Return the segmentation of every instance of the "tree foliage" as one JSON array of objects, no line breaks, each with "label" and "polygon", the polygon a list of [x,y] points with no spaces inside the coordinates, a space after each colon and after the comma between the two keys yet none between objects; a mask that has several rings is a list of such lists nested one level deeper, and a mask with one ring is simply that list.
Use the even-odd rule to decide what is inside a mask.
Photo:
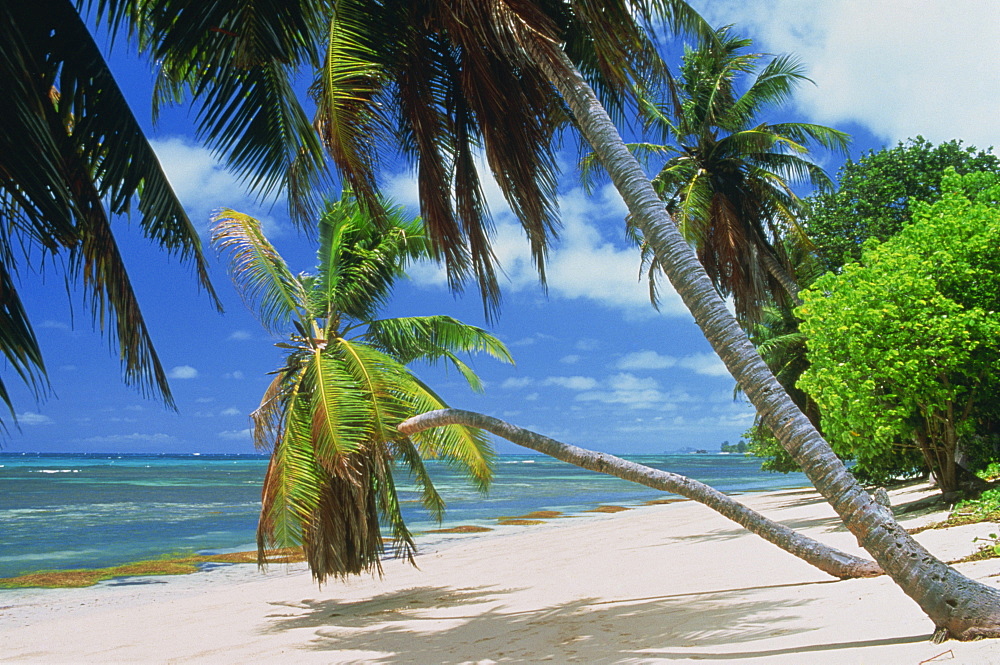
[{"label": "tree foliage", "polygon": [[410,558],[415,547],[402,517],[393,474],[394,462],[407,468],[422,493],[424,506],[439,516],[444,507],[422,460],[439,457],[457,464],[484,490],[491,476],[492,449],[481,431],[459,426],[404,437],[395,426],[415,414],[444,407],[444,401],[405,366],[415,360],[450,363],[478,390],[482,383],[457,354],[481,352],[506,362],[512,362],[505,345],[484,331],[445,316],[377,319],[408,259],[427,255],[427,244],[419,220],[407,220],[399,209],[383,204],[388,223],[376,226],[350,194],[329,205],[319,222],[318,268],[314,274],[295,275],[263,234],[258,220],[228,209],[216,216],[212,240],[219,251],[229,255],[232,277],[244,300],[269,331],[287,333],[285,360],[252,416],[254,441],[258,448],[272,452],[264,483],[258,535],[259,557],[264,562],[273,548],[302,545],[312,573],[318,580],[381,569],[382,523],[389,528],[397,553]]},{"label": "tree foliage", "polygon": [[893,448],[916,448],[944,491],[957,487],[956,452],[982,426],[983,408],[994,403],[1000,385],[995,372],[1000,356],[1000,175],[979,172],[959,177],[951,168],[941,182],[942,199],[932,204],[913,204],[913,222],[885,244],[869,241],[859,264],[846,265],[840,275],[828,273],[803,294],[804,304],[796,311],[802,318],[801,330],[808,338],[809,366],[797,384],[816,400],[822,411],[824,432],[837,451],[858,458],[859,464],[874,463]]},{"label": "tree foliage", "polygon": [[870,238],[885,241],[900,231],[910,219],[916,202],[932,202],[942,197],[941,180],[944,170],[950,167],[960,174],[981,171],[1000,173],[1000,159],[987,151],[982,151],[973,146],[963,146],[961,140],[952,140],[935,146],[920,135],[892,148],[869,152],[856,161],[848,160],[838,172],[838,186],[835,192],[817,194],[808,199],[809,211],[802,224],[828,270],[836,270],[847,263],[860,260],[864,242]]},{"label": "tree foliage", "polygon": [[695,247],[699,258],[719,292],[732,297],[738,317],[745,321],[758,321],[763,307],[770,301],[794,302],[797,289],[782,240],[796,233],[800,202],[790,186],[807,182],[823,190],[833,185],[824,171],[809,158],[810,146],[846,151],[849,135],[826,126],[797,122],[767,123],[760,115],[787,102],[798,85],[806,80],[802,65],[792,55],[779,56],[762,65],[763,54],[750,51],[752,43],[727,27],[717,30],[713,38],[686,49],[676,86],[661,104],[646,100],[647,127],[663,144],[643,143],[629,145],[633,152],[646,159],[665,158],[652,182],[687,240]]},{"label": "tree foliage", "polygon": [[[126,382],[172,406],[174,402],[115,237],[115,221],[131,214],[145,237],[191,265],[201,287],[215,300],[198,234],[176,197],[92,36],[70,0],[45,0],[35,3],[0,0],[0,88],[6,96],[0,111],[0,350],[11,369],[41,397],[48,387],[42,353],[18,289],[18,281],[24,273],[62,268],[69,290],[79,287],[96,328],[109,329],[117,349]],[[0,400],[14,413],[6,385],[0,379]]]}]

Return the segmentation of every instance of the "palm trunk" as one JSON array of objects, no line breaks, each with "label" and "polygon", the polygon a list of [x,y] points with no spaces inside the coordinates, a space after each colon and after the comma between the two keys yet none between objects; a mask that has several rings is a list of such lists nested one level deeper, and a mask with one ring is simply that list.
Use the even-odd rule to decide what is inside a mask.
[{"label": "palm trunk", "polygon": [[633,220],[655,251],[658,262],[711,344],[766,424],[865,548],[902,589],[934,621],[939,636],[966,640],[981,637],[1000,637],[1000,591],[967,578],[934,557],[895,522],[892,514],[863,490],[815,428],[790,399],[725,306],[696,257],[671,220],[642,169],[626,147],[604,108],[565,53],[557,46],[532,35],[524,40],[532,56],[568,105],[579,128],[608,173],[626,203]]},{"label": "palm trunk", "polygon": [[611,475],[656,489],[681,495],[699,502],[784,550],[835,577],[843,579],[878,576],[884,573],[877,564],[841,551],[807,537],[750,509],[710,486],[685,476],[644,466],[607,454],[588,450],[566,444],[486,415],[457,409],[445,409],[426,413],[410,418],[399,425],[397,429],[408,435],[429,428],[457,424],[489,431],[514,443],[586,469]]}]

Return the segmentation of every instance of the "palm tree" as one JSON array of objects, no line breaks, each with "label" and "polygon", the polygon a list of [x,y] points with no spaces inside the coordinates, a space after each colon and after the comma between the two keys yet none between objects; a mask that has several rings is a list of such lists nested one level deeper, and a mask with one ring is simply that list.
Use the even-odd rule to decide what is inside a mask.
[{"label": "palm tree", "polygon": [[[509,2],[505,0],[451,0],[444,2],[337,0],[332,3],[286,3],[240,0],[192,3],[181,0],[158,0],[163,21],[144,35],[151,51],[164,61],[171,46],[171,29],[182,9],[188,33],[206,49],[181,51],[178,60],[203,52],[223,55],[249,70],[262,65],[253,56],[258,45],[270,48],[278,63],[301,61],[303,51],[322,64],[316,84],[317,123],[327,149],[364,206],[378,213],[374,192],[380,139],[395,141],[416,162],[431,251],[447,261],[454,286],[474,272],[489,303],[497,299],[484,205],[472,159],[474,147],[482,145],[492,170],[525,226],[540,268],[553,225],[554,167],[549,139],[567,117],[571,118],[624,198],[636,227],[704,333],[768,426],[883,569],[919,604],[943,634],[965,639],[1000,635],[1000,592],[965,577],[928,554],[857,484],[827,443],[785,393],[729,311],[637,161],[621,139],[608,111],[620,115],[623,91],[664,71],[651,41],[639,24],[666,14],[673,24],[701,25],[683,0],[603,0],[599,2]],[[260,155],[265,149],[244,135],[226,95],[212,103],[225,142],[245,154]],[[189,85],[204,100],[225,84],[222,67],[205,67]],[[327,23],[325,58],[314,55],[310,30],[318,13]],[[138,0],[108,0],[107,7],[135,6]],[[273,20],[270,32],[251,28]],[[280,77],[282,69],[272,67],[267,74]],[[609,106],[603,106],[589,79]]]},{"label": "palm tree", "polygon": [[645,466],[604,453],[584,449],[569,445],[483,414],[457,409],[442,409],[420,414],[404,421],[399,426],[399,431],[412,435],[432,428],[457,424],[481,428],[516,444],[586,469],[614,476],[663,491],[678,494],[699,502],[797,557],[836,577],[843,579],[878,576],[884,573],[877,564],[825,545],[770,519],[711,487],[689,477]]},{"label": "palm tree", "polygon": [[629,146],[638,154],[647,157],[662,155],[669,157],[651,182],[685,237],[693,245],[710,278],[723,296],[732,296],[738,318],[752,323],[759,320],[762,308],[774,299],[797,302],[798,288],[781,241],[790,235],[802,238],[796,222],[801,204],[790,185],[805,181],[823,190],[833,185],[823,170],[806,157],[809,142],[846,152],[850,136],[825,126],[799,122],[767,123],[757,119],[764,110],[786,103],[797,84],[806,80],[802,65],[789,55],[774,58],[759,71],[740,94],[740,78],[752,76],[763,54],[745,52],[752,42],[732,34],[729,26],[717,30],[715,39],[685,50],[681,75],[668,104],[654,105],[647,101],[648,124],[665,144],[642,143]]},{"label": "palm tree", "polygon": [[[85,25],[70,0],[44,0],[34,3],[0,0],[0,86],[6,97],[0,111],[0,349],[15,372],[41,397],[49,390],[42,353],[17,288],[20,268],[42,269],[48,263],[64,267],[68,283],[80,286],[96,327],[103,328],[109,318],[127,382],[173,406],[170,390],[116,243],[111,220],[137,208],[140,227],[146,237],[194,266],[199,283],[220,307],[208,278],[199,237],[170,187],[153,152]],[[5,384],[0,379],[0,397],[14,416],[14,407]]]},{"label": "palm tree", "polygon": [[212,244],[229,256],[231,276],[243,299],[269,331],[287,333],[285,360],[252,416],[254,441],[259,448],[272,451],[262,493],[262,510],[258,530],[259,559],[263,563],[274,546],[302,545],[313,576],[321,583],[329,577],[379,570],[383,546],[380,523],[389,527],[397,554],[412,559],[414,543],[401,514],[393,473],[394,462],[407,466],[422,494],[424,506],[439,516],[444,506],[422,461],[439,457],[461,466],[481,489],[485,489],[491,476],[492,449],[481,431],[461,426],[407,437],[395,430],[399,422],[417,413],[445,407],[445,402],[405,366],[412,361],[445,361],[456,367],[474,389],[482,389],[476,374],[455,354],[482,352],[505,362],[512,362],[505,345],[484,331],[444,316],[377,319],[407,261],[426,254],[426,242],[419,220],[406,220],[401,210],[384,204],[385,224],[377,228],[361,211],[354,197],[349,194],[328,205],[319,222],[319,263],[315,274],[294,275],[263,234],[258,220],[228,209],[216,214]]},{"label": "palm tree", "polygon": [[[635,62],[621,45],[640,46],[647,42],[622,41],[636,21],[628,11],[617,13],[616,8],[649,8],[646,3],[603,2],[601,11],[587,16],[589,23],[555,21],[545,10],[552,5],[528,2],[514,7],[502,2],[456,2],[421,5],[422,14],[400,16],[406,19],[403,41],[391,41],[383,18],[360,11],[335,15],[330,33],[341,36],[338,53],[351,54],[337,61],[357,75],[354,79],[340,71],[336,90],[344,99],[371,99],[370,91],[380,79],[365,72],[378,72],[378,76],[401,75],[400,87],[410,83],[405,78],[424,66],[423,58],[405,59],[424,52],[410,49],[410,36],[433,41],[442,53],[479,52],[492,63],[506,60],[517,66],[517,81],[526,89],[535,81],[546,82],[559,96],[627,204],[633,222],[655,254],[655,263],[663,270],[716,351],[766,423],[876,561],[932,619],[942,635],[968,639],[980,636],[1000,636],[1000,591],[968,579],[932,556],[896,523],[891,514],[861,488],[823,438],[782,389],[720,297],[706,271],[673,222],[643,170],[620,137],[610,116],[581,72],[595,60],[579,57],[581,44],[599,51],[606,40],[618,42],[619,61],[602,61],[626,77],[633,70],[618,65]],[[431,123],[435,113],[409,125],[411,145],[445,145],[436,134],[453,128],[460,135],[468,126]],[[472,87],[443,89],[438,108],[472,111],[457,93],[483,96]],[[423,188],[424,207],[447,205],[451,190]],[[491,94],[506,90],[485,74],[477,83]],[[385,68],[385,52],[408,62],[410,67]],[[536,150],[535,145],[518,143],[505,136],[509,149]],[[649,3],[674,10],[684,3]],[[373,135],[352,135],[356,141],[369,141]],[[393,45],[393,49],[374,49],[373,44]],[[581,5],[557,5],[566,12]],[[469,31],[476,40],[459,41]],[[377,114],[377,107],[365,106],[368,114]]]}]

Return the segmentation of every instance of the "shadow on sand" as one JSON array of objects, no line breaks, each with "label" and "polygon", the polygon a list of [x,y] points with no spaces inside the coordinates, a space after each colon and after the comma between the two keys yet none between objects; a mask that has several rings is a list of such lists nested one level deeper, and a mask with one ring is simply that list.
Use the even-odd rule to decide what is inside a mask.
[{"label": "shadow on sand", "polygon": [[455,589],[444,587],[419,587],[385,594],[363,601],[312,600],[284,606],[289,612],[276,611],[269,632],[314,628],[312,638],[304,648],[338,653],[338,663],[357,655],[357,662],[384,662],[416,664],[491,661],[614,662],[623,660],[705,658],[730,659],[908,643],[930,639],[927,634],[877,640],[822,644],[809,644],[785,649],[729,651],[732,646],[788,635],[800,642],[813,628],[803,628],[795,608],[809,602],[808,598],[763,599],[764,592],[784,587],[798,588],[839,582],[833,580],[606,601],[585,599],[524,611],[513,611],[504,604],[509,590],[486,587]]}]

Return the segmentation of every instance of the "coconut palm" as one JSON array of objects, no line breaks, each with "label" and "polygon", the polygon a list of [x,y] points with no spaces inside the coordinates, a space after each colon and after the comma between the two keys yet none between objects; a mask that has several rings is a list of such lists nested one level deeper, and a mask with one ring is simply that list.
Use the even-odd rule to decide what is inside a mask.
[{"label": "coconut palm", "polygon": [[[801,203],[790,187],[805,181],[822,190],[833,184],[821,168],[806,157],[809,143],[845,152],[850,138],[846,133],[820,125],[794,122],[768,123],[758,120],[762,113],[787,101],[797,84],[806,80],[801,63],[789,55],[774,58],[754,75],[763,54],[747,52],[752,40],[738,37],[727,27],[717,30],[716,39],[686,50],[679,79],[668,104],[647,105],[648,125],[665,145],[645,143],[630,146],[642,156],[666,155],[668,159],[651,182],[686,238],[696,249],[698,257],[721,294],[733,297],[738,318],[751,322],[759,321],[762,309],[773,299],[796,302],[798,289],[781,239],[802,240],[796,221]],[[751,77],[744,92],[738,91],[742,78]]]},{"label": "coconut palm", "polygon": [[[151,51],[165,61],[171,45],[170,28],[184,22],[191,38],[248,70],[262,65],[253,56],[257,47],[270,48],[278,63],[293,62],[303,50],[312,54],[311,21],[297,19],[322,13],[327,27],[326,52],[315,87],[320,134],[338,167],[366,207],[379,211],[374,199],[376,156],[387,140],[415,159],[431,251],[447,260],[454,287],[466,273],[476,275],[489,302],[497,298],[485,211],[472,158],[479,145],[526,229],[540,267],[552,231],[554,179],[550,139],[561,120],[570,117],[627,203],[633,222],[654,253],[655,267],[662,269],[764,421],[879,564],[930,617],[943,634],[963,638],[1000,635],[1000,592],[966,578],[927,553],[860,487],[815,428],[787,396],[743,332],[617,130],[609,111],[620,114],[623,90],[664,70],[641,24],[663,14],[676,23],[698,24],[683,0],[600,0],[573,2],[487,0],[385,1],[337,0],[331,3],[283,3],[246,0],[191,3],[184,0],[160,0],[162,29],[143,34]],[[218,96],[208,111],[236,155],[264,155],[235,119],[247,95]],[[226,70],[209,66],[191,74],[189,86],[204,101],[223,81],[214,80]],[[212,64],[197,51],[181,51],[178,60]],[[104,5],[115,10],[146,3],[108,0]],[[252,29],[271,20],[271,31]],[[283,70],[272,66],[267,74],[279,77]]]},{"label": "coconut palm", "polygon": [[377,228],[361,211],[350,193],[338,201],[328,205],[319,222],[319,261],[315,274],[294,275],[263,234],[258,220],[228,209],[216,214],[212,240],[218,251],[228,254],[232,278],[244,300],[269,331],[287,334],[285,359],[252,416],[254,444],[272,453],[263,488],[258,543],[262,563],[273,548],[301,544],[314,577],[321,583],[328,577],[378,570],[383,547],[380,523],[389,527],[397,554],[412,559],[414,544],[401,515],[393,473],[394,462],[407,467],[422,493],[424,506],[439,516],[444,506],[422,461],[439,456],[462,467],[482,490],[490,480],[492,449],[482,432],[462,426],[406,437],[395,429],[401,421],[417,413],[443,407],[445,402],[405,366],[412,361],[449,362],[478,390],[482,387],[474,372],[455,354],[481,352],[509,363],[512,359],[502,343],[484,331],[442,315],[377,319],[407,261],[426,254],[426,242],[419,220],[407,220],[400,209],[385,206],[385,224]]},{"label": "coconut palm", "polygon": [[[173,405],[171,394],[116,243],[112,220],[135,209],[144,236],[194,266],[198,280],[218,307],[201,251],[199,237],[170,187],[153,152],[85,25],[70,0],[43,0],[38,4],[0,0],[0,86],[6,98],[0,109],[0,349],[15,372],[41,397],[48,391],[43,356],[16,285],[25,267],[40,271],[50,265],[63,267],[67,282],[80,286],[96,326],[103,329],[107,319],[117,342],[126,382]],[[5,384],[0,380],[0,399],[15,413]]]},{"label": "coconut palm", "polygon": [[[862,489],[805,415],[794,404],[771,373],[719,295],[707,273],[669,215],[645,173],[619,135],[611,117],[580,70],[594,60],[575,59],[580,43],[595,47],[603,43],[604,32],[622,45],[622,20],[639,30],[631,14],[612,11],[626,2],[585,3],[588,8],[604,7],[608,13],[594,12],[588,24],[551,21],[547,3],[463,2],[421,3],[421,13],[405,16],[416,35],[454,46],[439,51],[452,54],[469,48],[484,52],[484,57],[514,62],[526,86],[539,79],[556,91],[571,113],[574,122],[625,201],[635,225],[654,253],[655,266],[663,270],[714,348],[768,426],[877,562],[932,619],[941,633],[965,639],[1000,635],[1000,591],[968,579],[932,556],[896,523],[891,514]],[[372,48],[386,36],[386,22],[361,11],[335,16],[339,28],[331,30],[345,39],[339,52],[351,54],[337,62],[358,75],[353,79],[343,71],[337,75],[343,99],[365,99],[378,77],[367,72],[402,76],[399,85],[425,62],[420,57],[410,61],[410,68],[384,69],[384,51]],[[460,136],[466,126],[447,123],[434,112],[426,120],[410,124],[409,145],[447,145],[443,140],[431,141],[436,132],[455,130]],[[451,87],[442,92],[432,111],[445,108],[472,110],[456,97],[459,92],[482,96],[473,89]],[[448,205],[450,191],[423,187],[424,207]],[[453,43],[448,16],[453,20],[465,19],[455,29],[459,38],[468,29],[477,39]],[[634,3],[632,8],[677,7],[679,3]],[[404,42],[392,42],[400,57],[414,54]],[[627,51],[616,50],[624,63],[634,62]],[[492,94],[491,79],[487,76],[479,83]],[[513,149],[536,149],[508,139]],[[378,136],[351,134],[359,142]],[[557,5],[569,12],[583,4]],[[374,116],[379,109],[373,107],[367,113]],[[612,67],[619,63],[609,60],[604,63]],[[439,127],[429,122],[440,118]]]}]

